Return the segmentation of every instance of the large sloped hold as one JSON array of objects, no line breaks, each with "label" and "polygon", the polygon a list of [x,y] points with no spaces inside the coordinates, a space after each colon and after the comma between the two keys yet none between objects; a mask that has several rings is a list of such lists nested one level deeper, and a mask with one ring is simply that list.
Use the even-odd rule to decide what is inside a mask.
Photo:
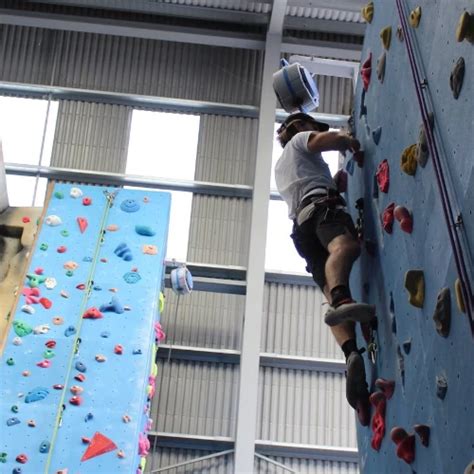
[{"label": "large sloped hold", "polygon": [[471,43],[474,43],[474,14],[467,11],[464,11],[461,15],[460,19],[459,19],[456,31],[456,38],[459,43],[465,40]]},{"label": "large sloped hold", "polygon": [[286,60],[282,59],[281,68],[273,74],[273,87],[279,103],[284,110],[289,113],[298,112],[308,112],[315,109],[319,106],[319,93],[315,82],[309,71],[298,63],[289,64]]},{"label": "large sloped hold", "polygon": [[[91,186],[61,183],[56,185],[44,212],[46,216],[57,215],[57,225],[40,225],[36,248],[32,252],[27,275],[35,275],[35,270],[41,269],[46,277],[57,281],[55,286],[46,287],[46,280],[33,289],[29,285],[31,278],[26,277],[19,292],[19,301],[12,313],[12,323],[6,338],[5,349],[1,359],[0,394],[0,412],[3,425],[0,431],[0,453],[7,453],[1,461],[0,472],[49,473],[118,473],[135,474],[143,461],[146,433],[150,428],[150,403],[156,376],[156,335],[160,314],[157,302],[163,283],[170,205],[170,193]],[[117,256],[115,250],[124,242],[133,256],[133,262]],[[37,300],[34,314],[22,311],[27,298]],[[87,232],[82,232],[76,222],[78,214],[88,221]],[[144,223],[152,224],[153,232],[137,232],[136,228]],[[141,250],[144,245],[156,246],[157,254],[144,254]],[[142,276],[131,284],[122,277],[128,273]],[[52,305],[40,303],[46,293]],[[66,255],[55,250],[67,245]],[[140,203],[130,212],[130,203]],[[79,196],[87,196],[86,205]],[[74,270],[65,271],[65,263]],[[127,207],[122,209],[121,202],[127,202]],[[115,231],[104,231],[112,226]]]}]

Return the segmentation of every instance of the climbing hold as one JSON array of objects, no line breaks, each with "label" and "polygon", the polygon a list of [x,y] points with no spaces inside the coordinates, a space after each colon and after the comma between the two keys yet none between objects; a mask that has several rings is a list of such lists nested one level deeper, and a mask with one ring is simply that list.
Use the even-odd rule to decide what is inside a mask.
[{"label": "climbing hold", "polygon": [[43,297],[41,299],[40,297],[39,303],[46,309],[50,309],[52,306],[52,301],[47,298]]},{"label": "climbing hold", "polygon": [[389,50],[391,42],[392,29],[391,26],[385,26],[380,32],[380,36],[382,43],[383,46],[385,50]]},{"label": "climbing hold", "polygon": [[83,313],[83,318],[86,319],[99,319],[103,317],[102,313],[96,307],[92,307],[88,309]]},{"label": "climbing hold", "polygon": [[377,167],[376,176],[377,181],[380,191],[384,193],[388,193],[390,181],[388,160],[384,159]]},{"label": "climbing hold", "polygon": [[50,349],[54,348],[56,345],[56,341],[54,340],[48,340],[45,344],[46,347]]},{"label": "climbing hold", "polygon": [[75,365],[76,370],[77,370],[82,373],[85,373],[87,369],[84,363],[77,361]]},{"label": "climbing hold", "polygon": [[379,451],[381,446],[382,440],[384,436],[385,432],[385,418],[386,402],[386,398],[384,394],[380,392],[375,392],[370,395],[369,400],[371,404],[375,409],[375,412],[373,416],[371,426],[372,430],[372,434],[371,445],[374,450]]},{"label": "climbing hold", "polygon": [[98,285],[94,285],[93,288],[94,291],[101,291],[102,289],[103,288]]},{"label": "climbing hold", "polygon": [[101,363],[106,361],[108,359],[102,354],[97,354],[95,357],[95,359],[96,361]]},{"label": "climbing hold", "polygon": [[382,131],[382,127],[380,126],[378,127],[372,131],[372,137],[375,144],[378,145],[380,141]]},{"label": "climbing hold", "polygon": [[6,364],[9,366],[13,366],[15,363],[13,358],[9,358],[6,360]]},{"label": "climbing hold", "polygon": [[405,207],[397,205],[394,210],[394,216],[397,221],[400,222],[400,226],[403,231],[408,233],[412,233],[413,227],[413,220],[412,215]]},{"label": "climbing hold", "polygon": [[82,373],[78,374],[77,373],[74,377],[75,380],[82,382],[84,382],[86,378],[84,374]]},{"label": "climbing hold", "polygon": [[474,474],[474,460],[470,462],[469,463],[466,467],[463,474]]},{"label": "climbing hold", "polygon": [[443,375],[437,375],[436,378],[436,388],[437,386],[436,394],[439,399],[444,400],[445,397],[447,392],[448,387],[448,383],[446,377]]},{"label": "climbing hold", "polygon": [[[420,166],[425,167],[429,155],[428,142],[427,144],[426,131],[424,125],[425,124],[421,124],[419,128],[419,134],[415,157],[417,161]],[[434,116],[433,112],[428,114],[428,119],[431,130],[433,129],[434,123]]]},{"label": "climbing hold", "polygon": [[39,248],[40,248],[41,251],[46,251],[48,249],[48,245],[45,243],[41,243]]},{"label": "climbing hold", "polygon": [[412,342],[411,339],[407,339],[409,340],[404,341],[402,345],[403,348],[405,353],[408,355],[410,353],[411,347]]},{"label": "climbing hold", "polygon": [[55,384],[54,386],[53,384],[53,389],[58,390],[62,390],[64,387],[64,385],[60,384]]},{"label": "climbing hold", "polygon": [[74,396],[69,399],[69,403],[72,405],[78,406],[82,404],[82,398],[79,396]]},{"label": "climbing hold", "polygon": [[359,150],[354,153],[353,156],[354,161],[357,163],[358,167],[363,167],[364,161],[364,152],[363,150]]},{"label": "climbing hold", "polygon": [[21,311],[28,314],[33,314],[35,313],[35,309],[32,306],[28,305],[24,305],[21,307]]},{"label": "climbing hold", "polygon": [[27,377],[30,375],[30,372],[26,370],[22,372],[22,376]]},{"label": "climbing hold", "polygon": [[115,354],[122,355],[123,353],[123,346],[119,344],[117,344],[116,346],[115,344],[114,350]]},{"label": "climbing hold", "polygon": [[43,441],[40,445],[39,449],[40,453],[44,454],[49,452],[50,448],[50,442],[48,441]]},{"label": "climbing hold", "polygon": [[420,5],[413,10],[410,13],[409,17],[409,21],[410,25],[414,28],[418,28],[421,18],[422,11]]},{"label": "climbing hold", "polygon": [[465,72],[465,62],[463,57],[460,57],[457,61],[451,73],[450,78],[450,87],[453,93],[453,97],[457,100],[459,96],[462,88]]},{"label": "climbing hold", "polygon": [[38,275],[42,275],[44,273],[44,269],[40,267],[37,267],[34,271],[34,273]]},{"label": "climbing hold", "polygon": [[35,420],[31,419],[27,421],[27,425],[30,427],[36,427],[36,423]]},{"label": "climbing hold", "polygon": [[129,423],[131,421],[131,417],[129,415],[125,414],[122,417],[122,421],[125,423]]},{"label": "climbing hold", "polygon": [[377,73],[377,77],[382,84],[384,82],[385,72],[386,59],[386,55],[385,50],[379,57],[377,60],[377,65],[376,69]]},{"label": "climbing hold", "polygon": [[44,351],[43,356],[45,359],[49,359],[54,357],[55,355],[54,351],[48,349]]},{"label": "climbing hold", "polygon": [[93,415],[90,411],[89,413],[87,413],[84,419],[85,422],[87,422],[93,419]]},{"label": "climbing hold", "polygon": [[12,343],[13,345],[17,346],[21,345],[23,341],[22,340],[20,337],[17,336],[13,338]]},{"label": "climbing hold", "polygon": [[52,227],[57,226],[59,226],[62,222],[59,216],[54,215],[50,215],[45,218],[45,224]]},{"label": "climbing hold", "polygon": [[368,57],[364,62],[361,67],[361,74],[363,82],[363,88],[366,92],[367,91],[369,87],[371,74],[371,68],[372,52],[371,54],[370,52]]},{"label": "climbing hold", "polygon": [[18,336],[23,337],[28,335],[32,333],[33,330],[31,326],[30,326],[25,322],[17,320],[16,319],[13,323],[13,327],[15,332]]},{"label": "climbing hold", "polygon": [[391,399],[393,395],[395,387],[395,381],[393,380],[387,380],[382,378],[378,378],[375,382],[375,386],[381,390],[385,396],[387,400]]},{"label": "climbing hold", "polygon": [[91,258],[93,257],[87,256],[85,257],[84,257],[82,261],[85,262],[92,262],[93,259]]},{"label": "climbing hold", "polygon": [[122,244],[118,245],[114,251],[115,254],[121,258],[126,261],[131,261],[133,258],[130,248],[128,247],[126,243],[120,243]]},{"label": "climbing hold", "polygon": [[46,334],[50,329],[49,325],[45,324],[42,324],[37,326],[33,329],[33,333],[37,335],[40,334]]},{"label": "climbing hold", "polygon": [[163,292],[161,291],[160,290],[158,302],[159,302],[159,312],[162,313],[163,313],[165,305],[165,296]]},{"label": "climbing hold", "polygon": [[122,304],[121,304],[116,296],[112,296],[111,300],[107,303],[100,306],[100,311],[105,312],[113,312],[117,314],[121,314],[124,312],[124,308]]},{"label": "climbing hold", "polygon": [[352,176],[353,175],[355,162],[354,162],[353,158],[350,158],[347,162],[345,168],[348,174]]},{"label": "climbing hold", "polygon": [[372,1],[368,3],[361,9],[361,14],[364,19],[366,22],[371,23],[373,19],[374,11],[374,4]]},{"label": "climbing hold", "polygon": [[41,368],[49,368],[51,365],[51,361],[49,360],[45,360],[38,362],[36,365]]},{"label": "climbing hold", "polygon": [[422,424],[418,424],[414,426],[414,431],[419,435],[421,442],[423,446],[427,447],[429,446],[430,432],[430,427],[427,425]]},{"label": "climbing hold", "polygon": [[135,228],[136,233],[143,236],[153,236],[157,233],[150,227],[145,225],[136,225]]},{"label": "climbing hold", "polygon": [[104,338],[108,338],[110,336],[110,332],[106,331],[103,332],[99,335]]},{"label": "climbing hold", "polygon": [[413,434],[409,435],[403,428],[398,427],[394,427],[391,432],[391,438],[393,442],[397,445],[396,455],[410,465],[414,461],[415,457],[415,437]]},{"label": "climbing hold", "polygon": [[88,222],[86,218],[84,217],[77,217],[76,221],[77,221],[79,228],[81,233],[84,233],[88,225]]},{"label": "climbing hold", "polygon": [[74,385],[70,388],[70,390],[72,394],[77,395],[82,393],[84,389],[80,386]]},{"label": "climbing hold", "polygon": [[61,246],[57,248],[57,253],[65,253],[67,251],[67,247],[63,246]]},{"label": "climbing hold", "polygon": [[46,288],[49,290],[53,289],[57,286],[57,282],[55,278],[51,277],[47,277],[44,283]]},{"label": "climbing hold", "polygon": [[147,456],[150,449],[150,442],[148,438],[145,434],[141,433],[139,435],[139,445],[138,454],[141,456]]},{"label": "climbing hold", "polygon": [[133,355],[138,355],[142,354],[142,353],[141,349],[134,349],[132,352]]},{"label": "climbing hold", "polygon": [[27,274],[26,276],[28,280],[28,286],[32,288],[36,288],[46,280],[46,277],[41,275],[35,274]]},{"label": "climbing hold", "polygon": [[443,337],[448,337],[450,329],[451,317],[451,304],[450,289],[446,287],[441,289],[438,295],[437,300],[436,306],[434,311],[433,318],[438,334]]},{"label": "climbing hold", "polygon": [[455,291],[457,307],[460,312],[466,313],[466,309],[462,290],[462,286],[461,282],[459,278],[458,277],[455,281],[454,287]]},{"label": "climbing hold", "polygon": [[115,224],[111,224],[106,227],[106,230],[110,232],[114,232],[118,230],[119,228],[119,226]]},{"label": "climbing hold", "polygon": [[402,353],[399,344],[397,347],[397,360],[400,377],[402,384],[402,388],[404,388],[405,378],[405,370],[404,357]]},{"label": "climbing hold", "polygon": [[20,420],[19,419],[15,417],[10,417],[12,418],[7,419],[6,423],[9,427],[13,426],[17,424],[20,424]]},{"label": "climbing hold", "polygon": [[149,255],[156,255],[158,252],[157,246],[149,244],[145,245],[143,245],[142,250],[143,253]]},{"label": "climbing hold", "polygon": [[92,203],[92,199],[89,197],[84,197],[82,201],[82,204],[85,206],[90,206]]},{"label": "climbing hold", "polygon": [[416,152],[417,144],[413,144],[406,148],[403,152],[401,156],[401,168],[406,174],[411,175],[415,175],[417,167]]},{"label": "climbing hold", "polygon": [[104,263],[107,263],[108,260],[105,258],[102,258],[101,257],[100,262]]},{"label": "climbing hold", "polygon": [[166,337],[166,335],[162,328],[161,324],[158,321],[154,326],[155,334],[155,338],[158,342],[162,342]]},{"label": "climbing hold", "polygon": [[19,409],[20,408],[16,405],[14,405],[11,407],[11,411],[14,413],[18,413]]},{"label": "climbing hold", "polygon": [[91,441],[92,440],[88,437],[83,436],[82,438],[81,436],[81,439],[82,443],[87,444],[89,444]]},{"label": "climbing hold", "polygon": [[22,470],[21,467],[15,467],[12,472],[12,474],[22,474]]},{"label": "climbing hold", "polygon": [[405,276],[404,287],[408,290],[409,294],[409,303],[416,307],[422,308],[424,303],[425,285],[424,278],[424,274],[422,270],[410,270],[406,272]]},{"label": "climbing hold", "polygon": [[72,261],[67,261],[63,266],[64,269],[73,271],[77,269],[79,266],[80,265],[76,262]]},{"label": "climbing hold", "polygon": [[28,458],[26,454],[20,454],[16,457],[16,461],[22,464],[24,464],[28,462]]},{"label": "climbing hold", "polygon": [[466,40],[469,42],[474,43],[474,14],[470,14],[468,11],[464,11],[461,16],[458,23],[456,30],[456,38],[458,42],[463,42],[461,41]]},{"label": "climbing hold", "polygon": [[25,403],[30,403],[43,400],[49,394],[49,390],[43,387],[36,387],[28,392],[25,398]]},{"label": "climbing hold", "polygon": [[72,335],[76,334],[76,328],[73,326],[69,326],[65,329],[64,334],[67,338],[68,337]]},{"label": "climbing hold", "polygon": [[26,224],[30,222],[32,220],[28,217],[26,216],[22,218],[22,222]]},{"label": "climbing hold", "polygon": [[54,197],[58,199],[62,199],[64,198],[64,194],[60,191],[56,191],[54,194]]},{"label": "climbing hold", "polygon": [[385,209],[383,212],[382,217],[382,226],[385,231],[390,234],[392,233],[393,228],[395,203],[390,203]]},{"label": "climbing hold", "polygon": [[60,295],[62,297],[67,299],[68,297],[69,299],[69,295],[67,291],[63,290],[61,290]]},{"label": "climbing hold", "polygon": [[141,281],[141,276],[136,272],[126,272],[123,277],[126,282],[126,283],[133,284],[137,283],[140,279]]},{"label": "climbing hold", "polygon": [[60,234],[62,235],[60,236],[67,237],[69,236],[69,231],[65,229],[64,229],[62,230],[61,230]]},{"label": "climbing hold", "polygon": [[125,458],[125,454],[123,450],[119,450],[118,452],[117,450],[117,457],[121,458],[121,459]]},{"label": "climbing hold", "polygon": [[77,198],[82,197],[83,193],[80,188],[74,187],[73,186],[70,190],[70,196],[73,198]]},{"label": "climbing hold", "polygon": [[84,290],[86,287],[86,285],[82,283],[77,285],[76,284],[76,289],[80,290]]},{"label": "climbing hold", "polygon": [[96,432],[93,437],[89,445],[81,458],[81,462],[117,449],[117,447],[113,441],[99,432]]},{"label": "climbing hold", "polygon": [[120,207],[122,211],[129,213],[137,212],[139,210],[140,206],[140,205],[136,200],[132,199],[127,199],[123,201],[122,202],[120,206]]}]

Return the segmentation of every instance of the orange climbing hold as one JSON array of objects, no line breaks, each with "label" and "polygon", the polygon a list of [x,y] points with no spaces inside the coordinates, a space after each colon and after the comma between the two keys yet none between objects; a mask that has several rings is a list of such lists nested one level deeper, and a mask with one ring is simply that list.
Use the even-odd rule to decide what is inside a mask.
[{"label": "orange climbing hold", "polygon": [[401,168],[406,174],[411,175],[415,175],[417,167],[416,152],[417,144],[413,144],[406,148],[403,152],[401,156]]},{"label": "orange climbing hold", "polygon": [[424,275],[423,270],[410,270],[406,272],[405,277],[404,285],[409,293],[409,303],[416,307],[422,308],[424,303],[425,288]]},{"label": "orange climbing hold", "polygon": [[374,2],[370,2],[364,6],[361,10],[361,14],[365,21],[369,23],[371,23],[373,19],[374,11]]},{"label": "orange climbing hold", "polygon": [[408,209],[402,206],[396,206],[394,210],[394,216],[397,221],[400,222],[400,226],[403,231],[408,233],[412,233],[413,227],[413,219],[411,214]]},{"label": "orange climbing hold", "polygon": [[378,166],[376,174],[376,178],[380,191],[384,193],[388,193],[390,181],[389,174],[389,165],[387,160],[385,158]]},{"label": "orange climbing hold", "polygon": [[373,417],[371,426],[373,435],[371,441],[371,445],[374,450],[379,451],[381,446],[382,441],[385,434],[385,422],[386,400],[386,396],[381,392],[375,392],[370,395],[369,400],[371,404],[374,408],[375,412]]},{"label": "orange climbing hold", "polygon": [[84,233],[88,225],[88,222],[86,218],[82,217],[78,217],[77,220],[78,225],[81,233]]},{"label": "orange climbing hold", "polygon": [[459,278],[455,280],[455,286],[454,284],[456,298],[457,306],[460,312],[466,313],[466,309],[463,295],[461,282]]},{"label": "orange climbing hold", "polygon": [[395,387],[395,381],[393,380],[387,380],[382,378],[378,378],[375,382],[375,386],[381,390],[385,396],[387,400],[391,399],[393,395]]},{"label": "orange climbing hold", "polygon": [[466,40],[471,43],[474,43],[474,14],[464,11],[461,16],[458,23],[456,31],[456,38],[458,42],[462,42],[462,41]]},{"label": "orange climbing hold", "polygon": [[410,25],[414,28],[418,27],[420,22],[422,13],[421,6],[419,6],[410,12],[409,21]]},{"label": "orange climbing hold", "polygon": [[415,457],[415,436],[412,434],[409,435],[403,428],[398,427],[394,427],[391,432],[391,438],[393,442],[397,445],[396,455],[410,465],[414,461]]},{"label": "orange climbing hold", "polygon": [[99,432],[96,432],[90,442],[88,446],[81,459],[81,462],[117,449],[117,447],[113,441]]},{"label": "orange climbing hold", "polygon": [[369,55],[365,62],[362,64],[361,69],[361,74],[363,82],[363,88],[366,92],[367,91],[369,87],[371,74],[371,67],[372,53],[369,53]]},{"label": "orange climbing hold", "polygon": [[389,50],[391,42],[392,29],[391,26],[387,26],[381,30],[380,33],[380,38],[381,38],[384,49]]}]

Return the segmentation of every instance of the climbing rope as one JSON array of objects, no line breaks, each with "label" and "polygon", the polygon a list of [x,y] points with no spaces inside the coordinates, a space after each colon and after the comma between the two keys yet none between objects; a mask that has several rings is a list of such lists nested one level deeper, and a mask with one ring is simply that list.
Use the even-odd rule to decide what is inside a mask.
[{"label": "climbing rope", "polygon": [[63,413],[65,409],[64,401],[67,392],[66,388],[72,369],[74,359],[78,352],[81,341],[80,336],[81,328],[84,320],[82,316],[85,311],[91,292],[95,272],[101,245],[103,241],[103,237],[107,220],[111,207],[113,206],[114,200],[119,190],[112,192],[104,191],[106,203],[100,224],[99,236],[95,248],[91,267],[86,282],[86,289],[79,308],[79,321],[76,329],[76,333],[67,367],[64,385],[55,420],[48,456],[45,467],[44,474],[49,474],[52,457],[53,452],[59,428],[61,427]]}]

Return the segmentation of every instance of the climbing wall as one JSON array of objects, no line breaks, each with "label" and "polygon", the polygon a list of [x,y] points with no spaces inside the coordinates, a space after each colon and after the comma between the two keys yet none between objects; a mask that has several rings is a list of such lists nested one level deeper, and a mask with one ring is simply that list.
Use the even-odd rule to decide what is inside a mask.
[{"label": "climbing wall", "polygon": [[162,336],[159,323],[169,214],[170,196],[164,193],[64,184],[56,184],[37,238],[36,245],[14,314],[1,362],[0,395],[1,428],[0,445],[0,472],[31,473],[99,473],[136,473],[148,449],[145,433],[149,425],[149,402],[154,392],[156,340]]},{"label": "climbing wall", "polygon": [[[364,354],[371,392],[372,414],[371,426],[357,428],[361,471],[368,473],[462,473],[474,457],[474,373],[472,367],[474,344],[470,321],[455,297],[455,282],[458,276],[444,216],[432,157],[426,154],[419,131],[422,120],[406,47],[406,38],[396,32],[400,22],[396,1],[379,0],[373,3],[373,18],[368,7],[365,12],[368,19],[361,66],[363,78],[358,82],[354,112],[354,129],[364,151],[364,157],[347,157],[345,165],[350,175],[347,197],[353,218],[363,218],[365,243],[363,254],[356,264],[350,279],[354,297],[377,305],[378,327],[371,335],[367,334],[369,353]],[[409,29],[419,53],[418,60],[425,72],[425,79],[433,100],[434,129],[444,147],[443,163],[450,182],[450,191],[460,203],[468,252],[463,255],[470,266],[474,252],[474,168],[473,151],[474,45],[467,40],[456,41],[456,30],[461,14],[466,10],[474,13],[473,3],[466,0],[404,0]],[[456,100],[450,85],[451,72],[461,56],[465,62],[464,82]],[[354,206],[361,197],[364,210],[360,214]],[[383,77],[382,55],[386,57]],[[365,341],[360,332],[357,341]]]}]

